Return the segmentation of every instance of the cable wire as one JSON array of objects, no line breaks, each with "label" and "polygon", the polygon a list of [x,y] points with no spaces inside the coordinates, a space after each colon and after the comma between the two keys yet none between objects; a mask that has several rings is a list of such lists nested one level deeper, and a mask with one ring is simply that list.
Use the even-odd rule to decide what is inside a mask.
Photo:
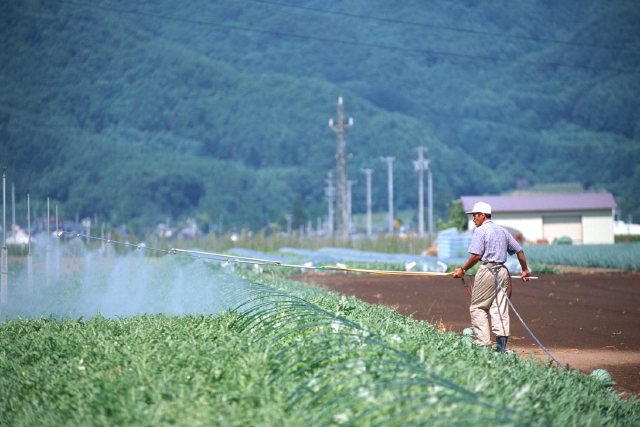
[{"label": "cable wire", "polygon": [[368,15],[362,15],[351,13],[289,4],[267,0],[246,0],[251,2],[261,3],[283,7],[312,11],[341,16],[358,18],[390,23],[437,29],[456,32],[497,37],[510,38],[539,42],[594,48],[618,50],[626,50],[637,51],[639,48],[634,48],[596,44],[581,42],[576,42],[561,40],[548,39],[518,35],[509,34],[475,30],[431,24],[407,21],[379,17]]},{"label": "cable wire", "polygon": [[66,0],[47,0],[49,1],[81,7],[92,8],[105,11],[135,15],[186,23],[244,31],[318,41],[323,42],[338,43],[348,45],[370,47],[405,52],[457,57],[468,59],[479,59],[489,61],[500,61],[521,63],[531,65],[539,65],[555,67],[563,67],[592,70],[611,71],[621,73],[636,74],[640,73],[640,69],[635,70],[631,69],[591,66],[526,60],[522,59],[513,59],[439,51],[399,46],[385,45],[361,42],[350,40],[343,40],[317,36],[313,36],[269,30],[197,20],[123,9],[116,8]]}]

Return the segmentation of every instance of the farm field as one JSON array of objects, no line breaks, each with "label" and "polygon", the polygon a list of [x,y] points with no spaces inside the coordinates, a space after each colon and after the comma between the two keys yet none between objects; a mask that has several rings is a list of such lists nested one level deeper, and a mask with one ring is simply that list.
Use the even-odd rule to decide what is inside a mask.
[{"label": "farm field", "polygon": [[[125,257],[87,257],[59,280],[29,294],[14,286],[9,289],[10,306],[1,313],[8,317],[0,326],[0,425],[218,425],[223,426],[372,425],[637,425],[640,420],[640,405],[635,397],[622,396],[604,383],[574,370],[566,371],[511,354],[498,355],[489,350],[475,347],[468,339],[439,329],[434,323],[416,320],[397,310],[349,296],[250,269],[227,267],[191,258],[171,256],[150,260],[135,253]],[[368,277],[326,274],[313,276],[295,276],[300,279],[321,278],[330,284]],[[53,318],[25,315],[44,311],[59,307]],[[458,291],[464,291],[458,282],[449,279]]]},{"label": "farm field", "polygon": [[[640,327],[640,272],[618,273],[539,275],[541,279],[524,284],[519,280],[514,280],[512,301],[519,313],[533,332],[559,361],[588,373],[597,368],[607,369],[612,375],[619,391],[640,395],[640,336],[637,332]],[[317,273],[306,273],[296,278],[325,289],[356,297],[370,303],[396,307],[400,314],[411,315],[414,319],[440,323],[447,330],[459,332],[470,325],[468,309],[469,298],[460,280],[447,277],[426,277],[428,278],[349,275],[332,275]],[[511,312],[511,338],[507,346],[525,357],[532,353],[546,361],[547,356],[534,342],[515,315]]]}]

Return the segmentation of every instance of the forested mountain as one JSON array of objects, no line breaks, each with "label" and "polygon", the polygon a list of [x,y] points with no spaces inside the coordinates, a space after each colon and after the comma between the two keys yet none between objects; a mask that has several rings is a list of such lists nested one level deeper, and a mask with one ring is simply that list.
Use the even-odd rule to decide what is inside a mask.
[{"label": "forested mountain", "polygon": [[417,180],[412,168],[415,146],[427,146],[433,172],[436,208],[444,216],[446,203],[461,194],[493,194],[540,183],[578,181],[586,188],[613,191],[622,210],[640,218],[640,26],[640,4],[623,1],[452,1],[448,0],[391,2],[382,0],[316,1],[277,0],[152,1],[87,0],[83,1],[5,0],[0,5],[0,157],[16,187],[21,209],[29,186],[36,202],[50,193],[66,216],[97,214],[118,225],[132,220],[147,227],[169,216],[175,219],[195,214],[204,222],[213,222],[223,213],[226,224],[257,229],[281,220],[299,195],[311,218],[325,214],[324,178],[335,165],[335,135],[326,124],[334,116],[338,96],[344,97],[346,117],[354,117],[355,125],[347,134],[350,178],[359,181],[354,187],[354,212],[364,212],[364,178],[359,168],[373,167],[374,211],[386,209],[386,167],[378,157],[395,155],[394,174],[397,209],[413,208],[417,202]]}]

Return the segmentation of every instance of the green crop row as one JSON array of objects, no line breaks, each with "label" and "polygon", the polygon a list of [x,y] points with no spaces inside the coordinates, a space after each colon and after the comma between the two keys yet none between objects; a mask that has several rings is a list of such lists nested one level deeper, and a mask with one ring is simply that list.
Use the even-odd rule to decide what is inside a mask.
[{"label": "green crop row", "polygon": [[[625,400],[601,383],[574,370],[566,372],[537,360],[524,360],[512,354],[498,355],[487,349],[478,348],[455,333],[441,333],[434,325],[414,320],[382,306],[372,306],[360,300],[252,270],[240,270],[244,280],[236,278],[220,298],[242,308],[219,315],[143,315],[108,319],[100,316],[86,320],[12,319],[0,324],[0,425],[156,425],[296,426],[304,419],[328,419],[327,424],[373,425],[395,414],[399,416],[384,425],[404,425],[401,411],[379,402],[392,402],[402,408],[405,389],[385,389],[380,384],[399,385],[397,379],[406,374],[406,390],[425,394],[416,412],[433,417],[430,425],[450,425],[451,417],[477,415],[477,423],[462,417],[462,425],[639,425],[640,407],[636,399]],[[332,413],[327,409],[341,404],[331,399],[344,390],[355,390],[361,400],[350,409]],[[327,369],[337,374],[341,381],[323,396],[319,375]],[[377,353],[380,360],[402,361],[371,371]],[[304,328],[297,326],[312,315],[325,320]],[[211,275],[210,286],[225,288],[229,282]],[[304,407],[298,406],[291,396],[305,396]],[[179,263],[187,270],[195,260]],[[421,384],[433,384],[421,390]]]},{"label": "green crop row", "polygon": [[574,369],[565,372],[536,358],[526,360],[513,355],[497,356],[493,352],[474,347],[454,333],[444,333],[428,322],[417,322],[386,307],[370,305],[353,297],[348,298],[336,293],[328,293],[307,285],[272,277],[259,277],[253,274],[250,278],[307,298],[311,302],[328,311],[347,318],[368,330],[376,333],[400,351],[422,361],[430,371],[467,389],[489,398],[493,405],[502,406],[518,413],[517,425],[633,425],[640,421],[640,406],[635,398],[624,400],[607,388]]},{"label": "green crop row", "polygon": [[640,269],[640,243],[629,243],[627,244],[605,245],[539,245],[526,247],[525,250],[528,260],[535,263],[566,265],[570,265],[582,267],[610,268],[624,270],[636,270]]},{"label": "green crop row", "polygon": [[235,426],[258,425],[296,425],[285,415],[281,390],[269,386],[268,381],[272,367],[263,361],[263,352],[249,346],[248,337],[239,333],[235,328],[238,316],[228,313],[219,317],[207,316],[170,317],[165,315],[139,316],[116,319],[97,317],[87,320],[68,320],[60,322],[45,319],[8,321],[1,326],[0,353],[0,425],[79,425],[132,425],[147,426],[170,425],[224,425]]},{"label": "green crop row", "polygon": [[615,243],[625,243],[640,242],[640,235],[615,235],[614,237]]}]

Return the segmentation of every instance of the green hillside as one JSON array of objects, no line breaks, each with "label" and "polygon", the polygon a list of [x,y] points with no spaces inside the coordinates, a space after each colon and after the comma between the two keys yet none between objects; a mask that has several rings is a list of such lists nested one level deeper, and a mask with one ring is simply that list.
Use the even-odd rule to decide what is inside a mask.
[{"label": "green hillside", "polygon": [[9,180],[16,183],[20,218],[24,217],[26,187],[31,187],[36,207],[50,192],[68,218],[96,214],[115,224],[134,221],[148,227],[168,216],[177,219],[196,214],[203,222],[214,222],[222,214],[228,226],[260,228],[272,222],[283,222],[295,196],[301,196],[310,218],[325,214],[324,177],[335,165],[335,136],[327,125],[339,96],[344,96],[346,115],[354,118],[355,126],[347,133],[350,178],[359,180],[354,189],[354,212],[365,210],[362,167],[373,167],[374,211],[386,210],[386,169],[379,156],[395,155],[394,174],[397,209],[411,209],[417,202],[417,181],[411,165],[417,145],[428,146],[434,174],[435,204],[440,215],[445,216],[447,202],[461,194],[498,193],[525,185],[578,181],[585,187],[613,191],[623,211],[640,217],[640,107],[640,7],[632,2],[532,1],[525,4],[502,1],[433,2],[333,1],[300,1],[286,5],[257,0],[157,2],[9,0],[0,4],[0,157],[9,168]]}]

